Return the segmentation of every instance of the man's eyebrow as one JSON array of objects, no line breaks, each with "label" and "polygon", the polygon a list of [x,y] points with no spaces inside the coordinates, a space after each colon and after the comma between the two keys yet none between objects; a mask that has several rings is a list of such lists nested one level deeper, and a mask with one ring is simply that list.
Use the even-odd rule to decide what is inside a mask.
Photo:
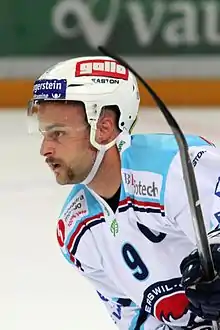
[{"label": "man's eyebrow", "polygon": [[44,131],[48,131],[53,129],[56,128],[62,128],[67,126],[64,124],[59,123],[55,123],[53,124],[52,124],[45,126]]}]

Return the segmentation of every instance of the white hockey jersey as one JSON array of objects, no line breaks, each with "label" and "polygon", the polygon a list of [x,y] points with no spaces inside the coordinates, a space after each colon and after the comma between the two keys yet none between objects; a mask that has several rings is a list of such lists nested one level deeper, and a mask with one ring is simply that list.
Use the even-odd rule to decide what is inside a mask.
[{"label": "white hockey jersey", "polygon": [[[119,329],[125,330],[146,329],[150,330],[163,329],[196,329],[203,321],[197,317],[187,309],[188,302],[181,284],[180,263],[195,247],[195,238],[182,171],[178,149],[175,139],[171,134],[122,135],[118,137],[117,145],[121,156],[121,173],[122,179],[119,205],[115,214],[104,200],[86,186],[79,184],[75,185],[66,201],[59,217],[57,229],[57,238],[63,254],[68,261],[74,265],[86,277],[91,281]],[[188,142],[190,154],[195,171],[203,213],[208,232],[218,226],[220,217],[220,151],[201,137],[194,136],[186,136]]]}]

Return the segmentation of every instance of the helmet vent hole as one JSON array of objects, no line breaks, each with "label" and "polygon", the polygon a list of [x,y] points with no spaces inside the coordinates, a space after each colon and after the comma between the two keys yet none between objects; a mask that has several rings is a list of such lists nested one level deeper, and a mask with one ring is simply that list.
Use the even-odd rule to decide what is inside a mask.
[{"label": "helmet vent hole", "polygon": [[124,126],[126,124],[123,122],[121,122],[121,126]]},{"label": "helmet vent hole", "polygon": [[97,104],[93,104],[93,106],[92,106],[95,114],[97,114]]}]

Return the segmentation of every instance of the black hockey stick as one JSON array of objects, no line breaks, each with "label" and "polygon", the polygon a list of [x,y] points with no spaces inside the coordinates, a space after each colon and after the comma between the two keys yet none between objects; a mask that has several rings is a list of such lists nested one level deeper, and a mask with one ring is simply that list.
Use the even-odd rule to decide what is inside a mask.
[{"label": "black hockey stick", "polygon": [[[156,104],[159,108],[166,120],[174,135],[178,145],[179,149],[183,173],[192,219],[196,240],[197,246],[199,253],[201,261],[205,274],[207,280],[213,279],[215,275],[215,271],[210,248],[208,241],[204,220],[201,208],[197,186],[193,166],[190,159],[187,142],[185,138],[183,133],[178,124],[164,103],[145,80],[127,63],[120,57],[110,52],[104,48],[100,46],[98,48],[101,53],[114,59],[122,65],[131,71],[135,76],[143,85],[147,90],[154,100]],[[213,321],[213,330],[219,330],[220,328],[217,323],[218,322]]]}]

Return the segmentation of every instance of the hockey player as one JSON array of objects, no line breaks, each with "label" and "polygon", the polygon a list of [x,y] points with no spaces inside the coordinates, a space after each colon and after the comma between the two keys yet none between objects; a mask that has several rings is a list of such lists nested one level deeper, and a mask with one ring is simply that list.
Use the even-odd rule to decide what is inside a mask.
[{"label": "hockey player", "polygon": [[199,260],[177,145],[172,134],[159,134],[131,135],[131,130],[137,118],[139,105],[139,94],[135,78],[128,70],[108,57],[83,57],[69,60],[58,64],[45,72],[34,84],[32,105],[28,114],[37,113],[39,129],[43,136],[41,154],[54,173],[58,184],[73,184],[72,190],[67,198],[59,217],[57,227],[57,239],[65,258],[84,276],[91,281],[118,327],[123,330],[146,329],[150,330],[163,329],[211,329],[211,320],[220,320],[220,240],[218,227],[220,215],[220,152],[212,145],[198,136],[187,136],[191,158],[194,167],[203,211],[216,270],[216,277],[208,282],[204,281],[204,274]]}]

